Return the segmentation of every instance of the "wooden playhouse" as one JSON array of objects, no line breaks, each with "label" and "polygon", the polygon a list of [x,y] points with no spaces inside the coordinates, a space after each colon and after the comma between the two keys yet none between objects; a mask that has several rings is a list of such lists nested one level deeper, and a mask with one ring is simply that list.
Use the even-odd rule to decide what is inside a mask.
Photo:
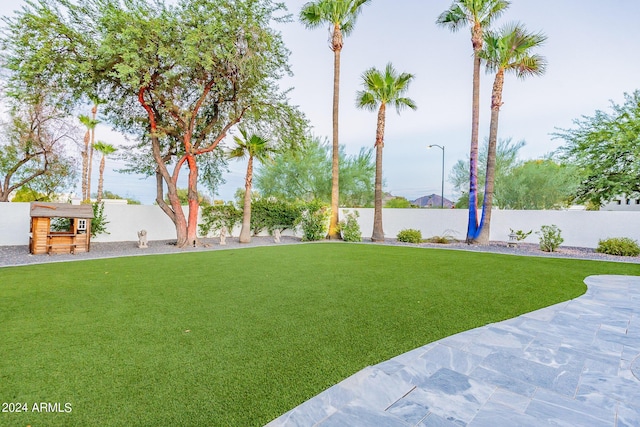
[{"label": "wooden playhouse", "polygon": [[29,248],[31,254],[56,254],[90,252],[91,219],[95,216],[91,205],[76,205],[60,203],[52,203],[32,202],[30,208],[30,239]]}]

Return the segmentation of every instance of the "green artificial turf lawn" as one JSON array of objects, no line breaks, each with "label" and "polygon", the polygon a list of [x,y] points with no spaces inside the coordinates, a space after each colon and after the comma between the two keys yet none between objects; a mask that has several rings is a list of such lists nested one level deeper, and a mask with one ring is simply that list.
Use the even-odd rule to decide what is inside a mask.
[{"label": "green artificial turf lawn", "polygon": [[[581,295],[586,289],[582,279],[593,274],[640,274],[640,265],[591,261],[526,257],[444,250],[332,243],[323,243],[58,263],[0,269],[0,402],[27,402],[29,413],[0,413],[0,425],[157,426],[161,425],[260,426],[361,369],[452,334],[508,318]],[[58,403],[62,411],[69,402],[71,413],[33,413],[33,403]]]}]

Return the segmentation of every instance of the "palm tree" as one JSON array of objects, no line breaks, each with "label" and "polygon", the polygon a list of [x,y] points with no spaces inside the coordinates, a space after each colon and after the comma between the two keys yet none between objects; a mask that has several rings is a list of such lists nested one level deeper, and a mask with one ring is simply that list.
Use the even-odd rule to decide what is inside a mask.
[{"label": "palm tree", "polygon": [[86,201],[90,200],[90,161],[93,148],[93,137],[95,128],[99,122],[99,121],[86,115],[80,115],[79,120],[86,128],[84,139],[84,145],[82,153],[81,151],[82,161],[82,176],[81,180],[82,192],[82,200]]},{"label": "palm tree", "polygon": [[376,137],[375,143],[376,151],[376,161],[374,207],[374,221],[372,237],[372,241],[384,241],[384,236],[382,221],[382,151],[384,144],[384,136],[387,105],[394,107],[398,113],[406,107],[416,110],[416,103],[412,99],[405,97],[408,87],[414,76],[407,73],[398,74],[390,62],[382,72],[374,68],[368,70],[362,75],[364,90],[358,92],[356,103],[358,107],[372,111],[378,110]]},{"label": "palm tree", "polygon": [[99,170],[99,178],[97,196],[97,202],[100,203],[102,199],[103,193],[104,170],[105,168],[105,158],[109,155],[116,151],[116,148],[112,145],[101,141],[97,141],[93,146],[94,149],[102,154]]},{"label": "palm tree", "polygon": [[474,55],[473,82],[472,107],[472,127],[470,151],[470,163],[469,214],[467,236],[467,243],[475,242],[478,232],[478,223],[477,200],[478,191],[477,184],[478,150],[479,108],[481,52],[483,45],[483,38],[484,32],[496,18],[500,16],[511,3],[506,0],[455,0],[450,7],[437,18],[437,24],[447,27],[451,30],[456,31],[468,24],[471,28],[471,38]]},{"label": "palm tree", "polygon": [[91,121],[93,125],[90,130],[91,132],[90,143],[88,157],[87,185],[87,198],[90,198],[91,190],[92,168],[93,162],[93,158],[95,135],[95,128],[100,122],[97,118],[98,104],[104,103],[96,97],[91,97],[93,104],[91,111]]},{"label": "palm tree", "polygon": [[340,57],[343,44],[343,38],[349,35],[352,31],[362,6],[370,2],[372,0],[318,0],[304,4],[300,14],[300,20],[308,28],[313,29],[328,24],[330,37],[329,46],[334,53],[333,115],[332,185],[331,198],[331,218],[327,239],[340,239],[338,228],[339,191],[339,137],[338,133],[340,64]]},{"label": "palm tree", "polygon": [[485,191],[482,216],[479,229],[478,244],[488,244],[489,239],[492,203],[493,199],[496,164],[496,150],[498,130],[499,113],[502,105],[502,96],[505,73],[512,72],[519,78],[542,75],[546,67],[546,60],[541,56],[531,53],[532,50],[542,45],[547,37],[540,33],[529,33],[521,24],[509,24],[497,32],[488,32],[485,37],[485,47],[480,56],[485,60],[487,71],[496,72],[492,92],[490,129],[487,156]]},{"label": "palm tree", "polygon": [[248,156],[248,162],[245,180],[245,188],[242,225],[239,239],[240,243],[249,243],[251,240],[251,193],[253,173],[253,159],[263,162],[267,161],[275,150],[270,144],[268,140],[256,134],[249,135],[245,129],[239,129],[242,137],[234,136],[234,140],[237,145],[229,152],[229,158],[243,159]]}]

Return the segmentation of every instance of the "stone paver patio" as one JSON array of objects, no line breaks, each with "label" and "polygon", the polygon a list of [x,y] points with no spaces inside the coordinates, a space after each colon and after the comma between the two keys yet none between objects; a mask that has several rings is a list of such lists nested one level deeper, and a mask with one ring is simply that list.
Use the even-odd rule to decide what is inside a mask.
[{"label": "stone paver patio", "polygon": [[291,426],[377,426],[590,426],[640,426],[640,277],[618,276],[593,276],[586,279],[588,292],[579,298],[504,321],[461,333],[424,346],[377,365],[366,368],[269,423],[268,427]]}]

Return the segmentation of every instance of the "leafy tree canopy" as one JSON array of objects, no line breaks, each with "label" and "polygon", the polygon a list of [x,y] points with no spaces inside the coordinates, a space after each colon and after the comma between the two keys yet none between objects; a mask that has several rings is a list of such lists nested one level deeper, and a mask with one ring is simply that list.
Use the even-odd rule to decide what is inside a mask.
[{"label": "leafy tree canopy", "polygon": [[[188,188],[177,188],[177,194],[180,201],[181,205],[188,205]],[[201,206],[209,206],[212,204],[211,199],[207,196],[202,194],[198,194],[198,200]],[[168,196],[165,201],[168,202]]]},{"label": "leafy tree canopy", "polygon": [[11,106],[8,121],[2,125],[3,131],[0,136],[0,202],[7,202],[11,193],[24,188],[29,191],[21,193],[19,199],[30,194],[40,200],[51,199],[54,195],[71,187],[75,178],[76,168],[75,163],[68,149],[77,136],[76,130],[66,119],[65,115],[57,108],[47,104],[45,96],[26,96],[20,100],[10,98],[6,100]]},{"label": "leafy tree canopy", "polygon": [[31,202],[35,201],[44,202],[53,202],[52,197],[43,193],[38,192],[32,189],[25,185],[15,192],[15,194],[11,200],[11,202]]},{"label": "leafy tree canopy", "polygon": [[637,90],[630,94],[626,92],[624,105],[612,104],[610,114],[599,110],[591,117],[584,116],[580,119],[574,120],[575,127],[571,129],[562,129],[554,136],[564,140],[565,144],[560,150],[563,161],[577,167],[581,177],[575,196],[579,202],[588,202],[599,206],[621,195],[637,198],[640,194],[640,91]]},{"label": "leafy tree canopy", "polygon": [[394,198],[387,201],[384,206],[386,208],[416,208],[419,207],[413,204],[409,201],[409,200],[404,197],[394,197]]},{"label": "leafy tree canopy", "polygon": [[[504,182],[504,177],[513,168],[519,165],[518,155],[519,150],[527,143],[523,140],[513,144],[511,137],[503,140],[498,141],[496,149],[496,193],[498,193],[500,187]],[[467,195],[469,191],[469,160],[458,160],[451,170],[448,180],[454,186],[454,190]],[[479,152],[479,157],[478,178],[481,183],[485,181],[488,147],[488,141],[486,139]],[[460,207],[457,203],[455,207]]]},{"label": "leafy tree canopy", "polygon": [[[327,203],[331,201],[331,146],[316,137],[310,137],[305,140],[297,151],[284,152],[274,156],[273,162],[261,165],[256,174],[256,188],[263,197],[276,197],[283,200],[302,200],[306,201],[317,200]],[[372,149],[361,149],[357,155],[347,155],[342,145],[340,149],[340,205],[352,207],[367,207],[373,205],[373,195],[375,168]]]},{"label": "leafy tree canopy", "polygon": [[[577,186],[576,168],[569,165],[560,164],[554,159],[550,157],[544,159],[521,161],[518,156],[519,151],[525,144],[524,140],[514,144],[510,138],[498,141],[496,153],[496,180],[494,198],[494,205],[501,209],[553,209],[569,205]],[[468,175],[469,166],[468,161],[459,160],[454,166],[449,176],[449,180],[457,191],[462,193],[456,204],[456,208],[468,208],[469,199],[468,194]],[[486,140],[479,154],[480,161],[479,176],[484,181],[488,144]],[[483,200],[484,195],[481,191],[478,199]]]},{"label": "leafy tree canopy", "polygon": [[[270,0],[183,0],[170,4],[162,0],[77,0],[33,0],[12,19],[8,19],[3,46],[7,64],[11,72],[11,88],[24,83],[30,86],[52,81],[70,92],[67,103],[71,108],[77,100],[95,96],[106,101],[103,109],[105,118],[119,130],[136,138],[140,142],[128,150],[131,171],[156,175],[157,203],[175,224],[179,247],[197,240],[197,183],[201,177],[199,167],[204,163],[206,182],[216,184],[221,156],[213,155],[220,143],[236,125],[248,123],[259,132],[285,145],[297,141],[296,135],[306,124],[301,114],[288,104],[286,94],[279,86],[279,79],[289,73],[288,52],[279,33],[271,27],[272,22],[288,20],[284,5]],[[189,170],[189,210],[186,219],[177,196],[177,183],[182,168]],[[164,201],[165,188],[170,204]]]},{"label": "leafy tree canopy", "polygon": [[103,195],[103,199],[114,199],[127,200],[128,204],[133,205],[141,205],[140,201],[136,199],[128,197],[124,197],[110,191],[106,190],[104,190]]},{"label": "leafy tree canopy", "polygon": [[562,165],[551,159],[529,160],[520,165],[513,168],[506,176],[500,190],[496,194],[497,206],[502,209],[556,209],[570,205],[578,183],[575,168],[569,165]]}]

